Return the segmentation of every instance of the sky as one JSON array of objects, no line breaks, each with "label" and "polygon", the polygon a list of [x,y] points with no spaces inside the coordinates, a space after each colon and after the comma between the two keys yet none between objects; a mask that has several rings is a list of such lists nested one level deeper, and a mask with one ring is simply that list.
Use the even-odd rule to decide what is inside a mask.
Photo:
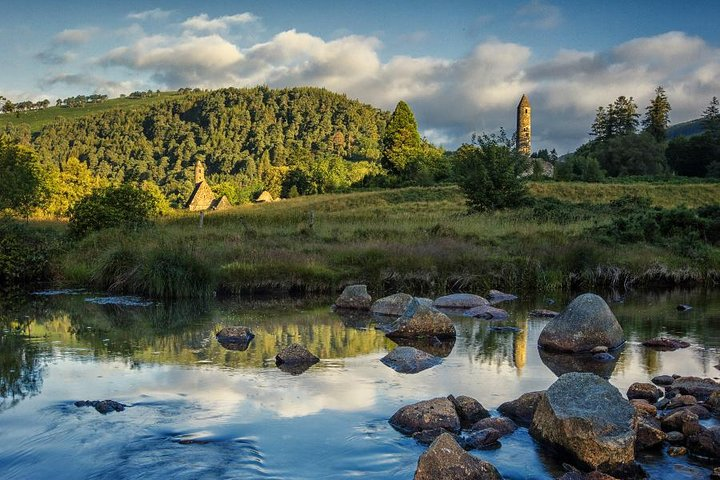
[{"label": "sky", "polygon": [[610,103],[619,95],[632,96],[643,113],[658,84],[664,86],[672,106],[671,124],[698,118],[713,96],[720,96],[720,4],[717,0],[671,1],[510,0],[502,1],[462,0],[428,1],[384,0],[144,1],[0,0],[0,95],[15,101],[49,99],[96,93],[118,96],[137,90],[173,90],[183,87],[215,88],[266,85],[273,87],[319,86],[391,111],[400,99],[412,106],[422,135],[450,149],[470,140],[472,134],[496,132],[501,126],[511,134],[515,128],[515,109],[523,93],[528,95],[533,109],[533,149],[548,148],[566,154],[586,141],[597,107]]}]

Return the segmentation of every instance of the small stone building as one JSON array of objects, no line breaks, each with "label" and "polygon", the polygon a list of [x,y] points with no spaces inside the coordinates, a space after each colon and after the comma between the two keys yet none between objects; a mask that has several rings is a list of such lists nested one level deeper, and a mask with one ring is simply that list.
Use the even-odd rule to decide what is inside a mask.
[{"label": "small stone building", "polygon": [[214,193],[204,177],[204,167],[201,161],[197,161],[195,168],[195,187],[191,195],[185,205],[185,208],[191,211],[218,210],[229,208],[232,205],[224,194],[221,198],[216,198]]}]

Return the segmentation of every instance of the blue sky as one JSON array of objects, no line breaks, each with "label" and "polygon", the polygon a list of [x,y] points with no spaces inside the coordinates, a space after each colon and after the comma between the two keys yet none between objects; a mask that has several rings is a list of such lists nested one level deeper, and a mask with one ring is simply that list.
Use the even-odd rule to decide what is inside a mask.
[{"label": "blue sky", "polygon": [[716,1],[671,2],[667,1],[394,1],[198,1],[114,2],[92,1],[4,1],[0,32],[0,74],[0,95],[16,100],[66,97],[79,94],[104,93],[115,96],[137,90],[189,87],[213,88],[265,84],[278,87],[301,85],[322,86],[389,110],[400,100],[406,100],[415,111],[421,131],[430,139],[452,148],[469,139],[472,132],[493,131],[502,125],[510,132],[514,126],[514,109],[522,93],[528,93],[533,107],[534,148],[557,148],[561,154],[584,142],[596,108],[621,95],[633,96],[643,110],[656,85],[662,84],[669,93],[674,124],[697,117],[713,95],[720,96],[720,10]]}]

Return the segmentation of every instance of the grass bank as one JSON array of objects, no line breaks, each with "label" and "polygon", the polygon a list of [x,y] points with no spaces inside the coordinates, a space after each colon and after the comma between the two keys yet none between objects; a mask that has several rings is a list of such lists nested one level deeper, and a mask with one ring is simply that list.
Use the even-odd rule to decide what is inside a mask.
[{"label": "grass bank", "polygon": [[[376,294],[399,291],[435,295],[453,291],[484,292],[491,288],[519,291],[548,291],[566,288],[617,287],[632,285],[711,283],[720,281],[720,248],[709,247],[701,258],[683,255],[681,249],[644,243],[618,244],[593,233],[612,219],[606,208],[591,211],[553,210],[552,214],[530,207],[519,210],[469,215],[461,191],[453,185],[303,197],[267,204],[246,205],[206,215],[203,228],[199,228],[197,214],[184,213],[158,221],[154,227],[130,234],[111,230],[98,232],[75,244],[55,265],[57,280],[67,285],[88,285],[112,291],[164,297],[203,296],[213,292],[233,294],[272,290],[295,292],[335,292],[348,283],[367,283]],[[671,198],[679,204],[701,204],[706,197],[704,189],[675,194],[674,184],[642,190],[653,193],[653,201],[666,206]],[[570,192],[580,200],[581,184],[542,183],[531,186],[534,195],[568,199]],[[603,185],[582,185],[590,189],[583,198],[613,199],[627,192],[625,188]],[[720,198],[720,188],[709,184],[715,191],[712,202]],[[597,194],[604,186],[609,194]]]}]

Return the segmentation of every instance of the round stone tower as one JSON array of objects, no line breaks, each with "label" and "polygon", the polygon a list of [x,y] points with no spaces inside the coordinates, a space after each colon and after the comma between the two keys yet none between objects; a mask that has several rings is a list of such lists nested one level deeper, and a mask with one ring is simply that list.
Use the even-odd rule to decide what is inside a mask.
[{"label": "round stone tower", "polygon": [[518,152],[527,156],[531,155],[531,106],[529,100],[524,93],[517,108],[517,136],[516,145]]},{"label": "round stone tower", "polygon": [[197,184],[205,181],[204,172],[204,167],[203,163],[199,160],[196,162],[195,169],[195,182],[196,186]]}]

